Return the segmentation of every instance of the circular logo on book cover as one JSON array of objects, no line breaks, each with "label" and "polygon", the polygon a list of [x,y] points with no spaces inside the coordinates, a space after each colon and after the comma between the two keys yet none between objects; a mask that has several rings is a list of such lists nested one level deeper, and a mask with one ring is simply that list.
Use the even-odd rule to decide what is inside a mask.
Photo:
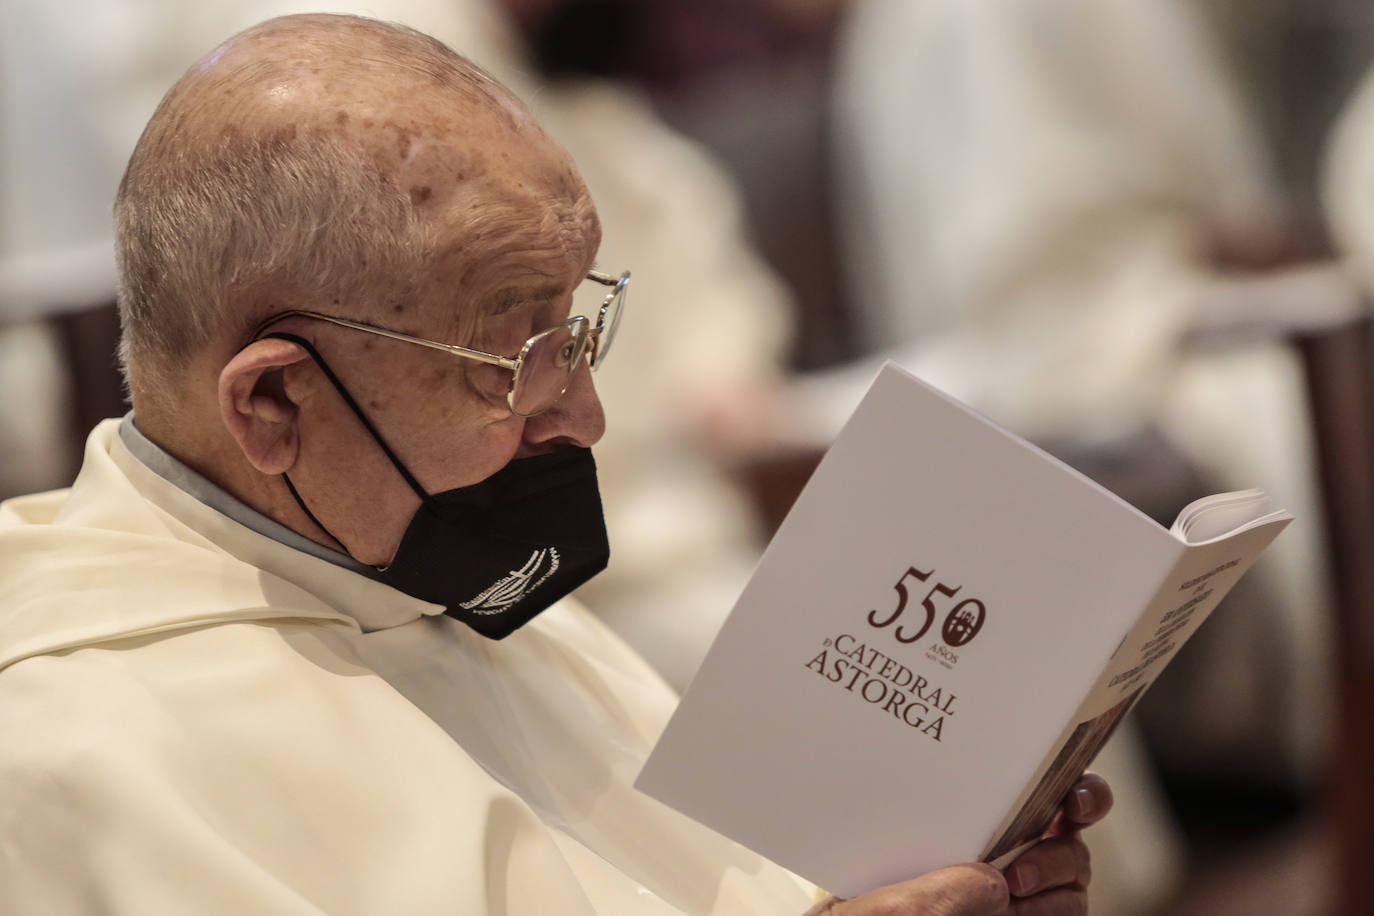
[{"label": "circular logo on book cover", "polygon": [[952,647],[959,647],[971,641],[981,628],[986,615],[983,603],[975,599],[968,599],[953,608],[946,618],[941,631],[945,643]]}]

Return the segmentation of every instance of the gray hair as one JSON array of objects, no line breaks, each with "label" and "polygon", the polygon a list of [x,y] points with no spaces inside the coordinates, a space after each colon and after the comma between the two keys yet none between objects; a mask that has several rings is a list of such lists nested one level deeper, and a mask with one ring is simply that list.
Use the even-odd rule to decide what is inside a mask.
[{"label": "gray hair", "polygon": [[[121,326],[120,360],[130,391],[167,409],[174,407],[178,376],[197,352],[216,339],[243,340],[265,318],[286,308],[335,303],[366,311],[406,304],[415,297],[429,245],[409,197],[353,142],[310,124],[275,123],[255,115],[251,103],[211,115],[209,97],[274,85],[290,66],[256,61],[224,73],[213,66],[218,51],[183,77],[164,99],[136,146],[116,197],[115,216]],[[432,84],[487,101],[510,96],[485,73],[434,39],[400,26],[344,16],[299,16],[273,20],[251,31],[307,36],[305,45],[331,61],[356,61],[361,40],[373,54],[369,66],[422,74]]]},{"label": "gray hair", "polygon": [[153,395],[219,332],[248,332],[270,313],[302,303],[347,302],[351,305],[374,305],[380,296],[407,298],[423,257],[423,239],[408,200],[357,153],[332,137],[305,144],[251,138],[221,148],[199,162],[179,158],[150,167],[130,166],[115,205],[120,280],[118,294],[122,328],[120,358],[128,381],[132,364],[149,371],[144,389]]}]

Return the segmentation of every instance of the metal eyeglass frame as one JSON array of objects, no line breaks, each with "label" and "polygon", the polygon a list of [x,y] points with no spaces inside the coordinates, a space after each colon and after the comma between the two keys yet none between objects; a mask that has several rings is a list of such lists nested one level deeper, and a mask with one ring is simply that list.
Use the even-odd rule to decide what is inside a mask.
[{"label": "metal eyeglass frame", "polygon": [[[305,317],[437,350],[513,371],[506,401],[512,413],[523,418],[535,416],[552,408],[564,394],[575,370],[571,369],[559,395],[548,405],[532,412],[522,413],[515,408],[514,399],[521,370],[528,353],[539,341],[562,328],[572,328],[574,341],[583,340],[580,349],[584,355],[590,352],[589,365],[594,370],[600,366],[609,350],[616,326],[623,314],[624,297],[631,274],[627,269],[618,277],[593,270],[585,278],[603,285],[613,287],[602,302],[595,325],[588,330],[589,319],[584,316],[574,316],[530,336],[514,358],[418,337],[352,320],[301,309],[289,310],[273,315],[257,327],[253,335],[254,340],[271,325],[291,317]],[[615,317],[615,323],[608,329],[604,321],[619,296],[621,311]]]}]

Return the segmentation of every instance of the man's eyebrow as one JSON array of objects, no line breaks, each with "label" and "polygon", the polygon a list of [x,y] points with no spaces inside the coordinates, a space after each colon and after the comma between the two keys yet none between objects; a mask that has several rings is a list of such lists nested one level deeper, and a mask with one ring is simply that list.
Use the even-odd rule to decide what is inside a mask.
[{"label": "man's eyebrow", "polygon": [[526,306],[547,303],[557,298],[563,292],[559,286],[551,284],[546,286],[534,287],[521,286],[502,289],[484,302],[481,311],[488,316],[499,316]]}]

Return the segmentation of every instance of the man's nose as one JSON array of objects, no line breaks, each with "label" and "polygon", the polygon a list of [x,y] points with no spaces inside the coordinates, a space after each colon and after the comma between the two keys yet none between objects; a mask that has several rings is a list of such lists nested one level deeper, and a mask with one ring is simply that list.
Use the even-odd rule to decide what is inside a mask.
[{"label": "man's nose", "polygon": [[523,436],[524,445],[536,454],[565,444],[589,448],[601,438],[605,431],[605,415],[594,385],[590,368],[584,364],[575,371],[566,391],[554,407],[526,421]]}]

